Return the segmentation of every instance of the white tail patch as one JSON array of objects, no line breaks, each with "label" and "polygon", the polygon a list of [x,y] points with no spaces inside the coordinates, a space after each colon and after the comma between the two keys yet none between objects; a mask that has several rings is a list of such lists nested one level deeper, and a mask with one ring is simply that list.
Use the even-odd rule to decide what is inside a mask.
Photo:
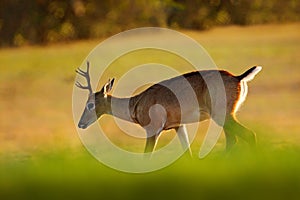
[{"label": "white tail patch", "polygon": [[238,77],[244,77],[240,79],[240,93],[238,98],[235,104],[234,108],[233,113],[236,113],[239,109],[243,103],[245,101],[247,96],[248,90],[247,82],[253,80],[257,73],[258,74],[262,69],[262,67],[260,66],[256,66],[250,69],[246,72],[240,76]]},{"label": "white tail patch", "polygon": [[240,87],[241,89],[238,100],[237,101],[234,108],[234,113],[236,113],[239,109],[243,103],[246,99],[248,92],[248,87],[247,82],[243,79],[240,83]]},{"label": "white tail patch", "polygon": [[254,70],[245,77],[242,79],[242,80],[247,82],[252,80],[255,76],[257,74],[262,70],[262,67],[260,66],[256,66]]}]

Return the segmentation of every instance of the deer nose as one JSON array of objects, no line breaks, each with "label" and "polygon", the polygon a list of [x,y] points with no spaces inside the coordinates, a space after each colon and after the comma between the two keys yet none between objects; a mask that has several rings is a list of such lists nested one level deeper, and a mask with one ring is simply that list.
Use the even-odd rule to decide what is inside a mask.
[{"label": "deer nose", "polygon": [[79,123],[78,126],[79,128],[83,129],[87,128],[87,125],[85,124]]}]

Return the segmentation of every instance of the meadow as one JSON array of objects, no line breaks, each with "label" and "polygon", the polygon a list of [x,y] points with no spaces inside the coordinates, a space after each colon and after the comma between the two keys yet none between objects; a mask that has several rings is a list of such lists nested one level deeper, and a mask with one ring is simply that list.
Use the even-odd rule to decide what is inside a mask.
[{"label": "meadow", "polygon": [[[219,68],[228,70],[235,74],[240,74],[250,66],[260,65],[264,68],[257,77],[249,83],[249,92],[248,97],[238,114],[240,121],[257,133],[258,145],[256,152],[249,151],[242,142],[231,152],[227,154],[223,153],[225,141],[222,135],[212,153],[204,159],[191,158],[184,156],[170,166],[155,172],[144,174],[129,174],[113,170],[100,163],[89,154],[81,143],[76,130],[72,115],[72,94],[75,76],[75,70],[83,61],[88,54],[101,40],[82,41],[44,46],[34,46],[0,49],[0,195],[0,199],[60,199],[89,198],[155,199],[159,198],[190,199],[298,199],[300,192],[300,63],[299,57],[300,43],[300,24],[264,25],[244,27],[233,26],[217,28],[203,32],[185,30],[181,31],[199,42],[209,53]],[[205,132],[200,130],[196,139],[192,145],[193,152],[197,153]],[[114,138],[121,138],[117,128],[110,128]],[[126,140],[122,144],[128,144]]]}]

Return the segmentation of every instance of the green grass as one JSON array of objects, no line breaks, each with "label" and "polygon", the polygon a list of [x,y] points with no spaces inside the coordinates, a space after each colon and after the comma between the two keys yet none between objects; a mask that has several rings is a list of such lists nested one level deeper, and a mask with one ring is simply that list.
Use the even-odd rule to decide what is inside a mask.
[{"label": "green grass", "polygon": [[[189,199],[297,199],[300,194],[300,129],[299,125],[300,101],[300,62],[298,58],[300,43],[299,24],[288,25],[271,25],[247,27],[234,27],[218,28],[204,32],[183,31],[188,35],[199,41],[210,54],[218,66],[237,74],[241,73],[250,66],[257,64],[263,66],[263,70],[249,85],[250,90],[247,101],[238,114],[239,120],[258,134],[258,149],[254,152],[248,149],[242,141],[230,154],[223,153],[224,137],[223,135],[212,153],[202,160],[183,157],[170,166],[155,172],[144,174],[128,174],[111,169],[96,161],[83,147],[77,135],[71,109],[72,91],[75,76],[74,71],[99,41],[86,41],[42,47],[27,47],[15,49],[0,49],[0,111],[0,199],[70,199],[90,197],[100,199],[107,198],[138,199],[155,199],[160,198]],[[134,144],[130,141],[124,141],[117,128],[111,128],[111,138],[123,145]],[[192,145],[193,151],[197,154],[205,132],[199,131],[198,136]],[[119,71],[113,74],[117,76],[123,73]]]},{"label": "green grass", "polygon": [[299,149],[294,148],[286,150],[261,152],[257,155],[250,153],[241,153],[234,155],[225,155],[221,153],[215,154],[203,160],[193,160],[183,157],[174,164],[162,170],[147,174],[128,174],[115,171],[100,164],[85,152],[76,152],[68,150],[62,150],[45,153],[36,153],[27,158],[28,155],[20,155],[1,164],[1,196],[5,199],[16,197],[43,199],[52,199],[56,198],[65,199],[90,197],[97,198],[107,198],[112,197],[127,198],[141,198],[150,199],[160,197],[180,198],[215,199],[270,199],[281,199],[285,198],[292,199],[297,199],[299,192]]}]

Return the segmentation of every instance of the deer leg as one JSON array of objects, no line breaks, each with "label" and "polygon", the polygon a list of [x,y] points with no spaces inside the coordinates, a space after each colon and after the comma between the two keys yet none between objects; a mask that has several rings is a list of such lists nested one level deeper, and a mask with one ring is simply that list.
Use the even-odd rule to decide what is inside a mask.
[{"label": "deer leg", "polygon": [[146,129],[147,136],[146,141],[146,147],[145,145],[144,153],[152,153],[155,149],[159,136],[162,130],[162,128],[159,128],[155,129]]},{"label": "deer leg", "polygon": [[230,130],[224,126],[224,131],[226,139],[226,149],[227,151],[231,150],[233,146],[237,143],[237,139],[235,134]]},{"label": "deer leg", "polygon": [[[226,140],[226,149],[227,151],[231,150],[233,146],[237,143],[237,139],[236,135],[237,135],[236,131],[239,131],[238,122],[237,122],[230,116],[227,121],[226,119],[224,123],[224,119],[225,117],[224,115],[220,115],[216,114],[212,116],[212,119],[220,126],[222,126],[225,134]],[[237,130],[234,130],[235,129]]]},{"label": "deer leg", "polygon": [[156,135],[153,135],[148,137],[148,133],[147,135],[146,142],[145,150],[144,148],[144,153],[152,153],[154,150],[156,143],[156,137],[157,139]]},{"label": "deer leg", "polygon": [[181,125],[183,126],[178,126],[180,127],[176,128],[177,135],[179,139],[181,144],[184,151],[188,149],[191,156],[192,156],[192,152],[190,146],[190,144],[187,132],[186,127],[185,125]]},{"label": "deer leg", "polygon": [[[231,145],[234,141],[233,136],[238,136],[244,140],[252,146],[255,146],[256,142],[256,138],[254,132],[245,127],[235,120],[233,117],[229,117],[229,119],[227,119],[224,125],[224,129],[225,133],[230,137],[228,137],[228,145]],[[228,135],[232,135],[230,136]],[[227,137],[226,138],[227,140]]]},{"label": "deer leg", "polygon": [[154,151],[159,135],[163,129],[164,125],[166,121],[166,113],[165,108],[158,104],[155,104],[150,107],[149,111],[150,123],[145,126],[143,126],[146,131],[147,135],[147,137],[145,149],[144,153],[149,153]]}]

